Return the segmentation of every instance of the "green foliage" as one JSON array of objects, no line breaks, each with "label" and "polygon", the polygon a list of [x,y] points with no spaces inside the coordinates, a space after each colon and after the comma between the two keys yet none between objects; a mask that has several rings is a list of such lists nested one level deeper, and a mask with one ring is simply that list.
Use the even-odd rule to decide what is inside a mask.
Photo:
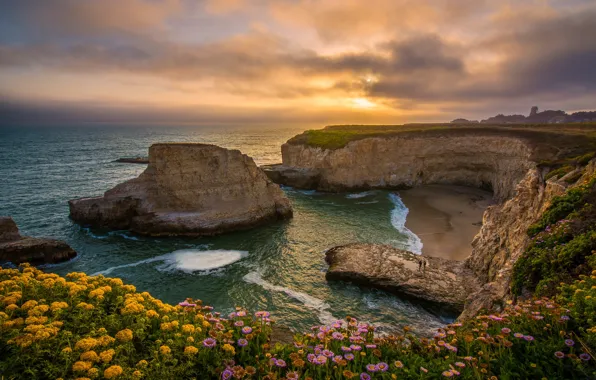
[{"label": "green foliage", "polygon": [[[500,315],[481,315],[470,321],[448,325],[438,330],[431,339],[412,335],[406,327],[403,335],[377,336],[372,326],[348,317],[329,326],[317,326],[310,333],[295,335],[293,344],[271,344],[271,323],[266,312],[257,312],[254,316],[239,308],[224,319],[210,308],[192,300],[177,306],[168,305],[114,278],[90,277],[82,273],[69,274],[64,278],[23,265],[21,269],[0,269],[0,372],[6,378],[49,379],[96,378],[119,379],[357,379],[437,379],[448,377],[467,379],[541,379],[583,379],[596,377],[596,362],[590,355],[591,349],[569,329],[576,324],[592,323],[589,315],[595,305],[576,302],[577,290],[561,300],[574,302],[573,317],[569,322],[567,306],[545,298],[507,306]],[[586,281],[580,285],[583,291],[593,284]],[[213,348],[202,344],[212,339]],[[249,326],[252,332],[242,332]]]},{"label": "green foliage", "polygon": [[[587,345],[591,347],[596,347],[596,270],[593,270],[591,275],[581,275],[580,279],[571,284],[563,284],[560,289],[560,293],[557,298],[561,302],[567,306],[570,310],[571,321],[573,329],[577,331],[584,338]],[[593,268],[596,268],[596,254],[594,254],[588,259],[592,262]]]},{"label": "green foliage", "polygon": [[566,165],[557,169],[550,171],[545,177],[547,180],[551,178],[556,177],[558,178],[563,176],[568,173],[574,169],[574,167],[570,165]]},{"label": "green foliage", "polygon": [[589,197],[593,196],[594,186],[596,183],[596,177],[587,182],[568,190],[564,195],[555,197],[552,202],[550,207],[544,212],[539,221],[534,224],[528,229],[528,233],[530,236],[534,236],[543,231],[550,225],[554,224],[560,220],[567,218],[575,211],[584,205]]}]

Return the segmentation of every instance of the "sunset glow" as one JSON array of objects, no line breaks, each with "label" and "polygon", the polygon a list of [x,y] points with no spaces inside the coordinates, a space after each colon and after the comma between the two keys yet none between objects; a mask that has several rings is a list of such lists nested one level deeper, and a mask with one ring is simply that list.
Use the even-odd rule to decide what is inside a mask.
[{"label": "sunset glow", "polygon": [[361,120],[384,123],[449,120],[456,117],[479,118],[496,112],[521,113],[535,103],[546,109],[582,110],[596,105],[594,69],[596,23],[596,2],[584,0],[465,1],[359,0],[256,0],[114,0],[92,1],[55,0],[49,8],[44,0],[3,2],[0,23],[0,111],[5,119],[18,119],[33,110],[42,115],[52,109],[52,117],[66,120],[131,121],[171,120],[197,122],[246,123],[250,122],[349,123]]}]

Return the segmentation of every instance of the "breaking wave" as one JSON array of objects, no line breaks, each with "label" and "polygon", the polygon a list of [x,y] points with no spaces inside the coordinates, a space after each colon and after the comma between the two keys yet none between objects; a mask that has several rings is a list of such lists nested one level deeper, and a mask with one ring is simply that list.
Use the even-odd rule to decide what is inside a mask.
[{"label": "breaking wave", "polygon": [[407,237],[406,248],[409,251],[418,254],[422,253],[423,244],[418,236],[406,227],[405,228],[406,218],[409,210],[398,195],[390,192],[389,197],[391,201],[396,207],[391,212],[391,222],[395,229],[396,229]]},{"label": "breaking wave", "polygon": [[298,301],[308,308],[318,311],[318,318],[322,324],[329,325],[338,320],[329,311],[330,305],[319,299],[302,292],[296,291],[286,287],[275,285],[263,279],[260,273],[254,271],[247,274],[243,277],[243,281],[259,285],[265,289],[270,291],[281,292]]},{"label": "breaking wave", "polygon": [[159,271],[165,272],[174,271],[181,271],[187,273],[191,273],[199,271],[203,272],[207,272],[219,269],[240,260],[248,255],[248,251],[226,250],[210,250],[184,249],[158,256],[132,263],[111,267],[107,269],[93,274],[94,275],[107,275],[116,270],[133,267],[154,262],[161,262],[163,263],[155,268]]}]

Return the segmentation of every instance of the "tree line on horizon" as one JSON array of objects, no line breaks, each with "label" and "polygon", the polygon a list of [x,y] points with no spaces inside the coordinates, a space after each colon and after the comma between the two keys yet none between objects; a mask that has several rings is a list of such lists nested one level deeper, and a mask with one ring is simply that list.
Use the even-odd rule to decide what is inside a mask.
[{"label": "tree line on horizon", "polygon": [[551,124],[560,123],[570,123],[596,121],[596,111],[582,111],[569,114],[561,110],[547,110],[540,112],[539,111],[537,106],[533,106],[528,117],[520,114],[507,115],[501,114],[479,121],[460,118],[451,121],[451,123],[458,124],[530,124],[547,123]]}]

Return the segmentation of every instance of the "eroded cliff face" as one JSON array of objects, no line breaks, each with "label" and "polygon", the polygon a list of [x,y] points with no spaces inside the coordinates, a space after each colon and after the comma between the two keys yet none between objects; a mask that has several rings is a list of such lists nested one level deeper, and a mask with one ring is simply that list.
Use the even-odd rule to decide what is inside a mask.
[{"label": "eroded cliff face", "polygon": [[123,183],[106,192],[103,197],[76,199],[69,202],[71,218],[81,224],[119,229],[129,229],[138,233],[150,235],[208,235],[255,226],[266,221],[290,217],[292,213],[289,201],[278,186],[270,181],[251,158],[236,150],[230,150],[211,145],[199,144],[174,144],[164,143],[151,146],[149,150],[149,166],[139,177]]},{"label": "eroded cliff face", "polygon": [[469,296],[460,320],[472,317],[482,309],[500,308],[511,298],[510,287],[513,265],[528,247],[530,239],[527,233],[528,228],[539,219],[542,214],[550,204],[554,196],[564,194],[566,187],[563,181],[544,181],[542,173],[539,169],[535,168],[529,170],[517,186],[515,195],[503,203],[491,206],[484,212],[482,228],[472,242],[472,253],[465,262],[466,266],[472,270],[483,285]]},{"label": "eroded cliff face", "polygon": [[517,186],[515,196],[503,203],[489,207],[485,212],[483,218],[483,226],[472,242],[473,250],[471,256],[466,260],[465,265],[474,272],[483,285],[480,289],[470,295],[460,319],[466,319],[474,316],[482,309],[500,309],[505,302],[512,299],[510,288],[513,272],[513,267],[516,262],[529,246],[530,240],[527,231],[530,226],[539,220],[551,203],[554,197],[565,193],[567,188],[575,185],[568,183],[567,178],[573,178],[579,171],[584,173],[574,184],[578,184],[591,177],[596,171],[596,160],[592,160],[585,168],[572,171],[560,178],[554,178],[544,181],[542,172],[538,168],[531,169]]},{"label": "eroded cliff face", "polygon": [[394,188],[416,186],[426,184],[458,184],[492,189],[497,199],[503,200],[512,197],[517,184],[535,164],[532,160],[533,150],[524,140],[512,137],[500,136],[470,136],[447,137],[369,138],[352,142],[343,148],[331,150],[296,144],[283,144],[282,149],[283,167],[289,167],[316,171],[318,178],[317,189],[324,191],[338,191],[363,188]]},{"label": "eroded cliff face", "polygon": [[[510,297],[510,287],[513,265],[528,247],[530,240],[527,234],[528,227],[537,221],[556,195],[563,194],[568,186],[564,178],[545,181],[543,170],[538,168],[537,161],[541,159],[552,159],[554,154],[547,147],[534,145],[521,138],[506,136],[470,136],[369,138],[351,142],[341,149],[329,150],[298,144],[286,144],[282,147],[283,161],[282,170],[277,171],[282,175],[288,168],[306,170],[318,176],[317,190],[340,191],[354,188],[416,186],[426,184],[454,184],[482,187],[490,185],[498,202],[485,211],[481,230],[472,242],[473,252],[464,263],[469,276],[476,277],[475,288],[471,289],[460,319],[471,318],[482,308],[500,308]],[[593,161],[585,171],[596,166]]]}]

